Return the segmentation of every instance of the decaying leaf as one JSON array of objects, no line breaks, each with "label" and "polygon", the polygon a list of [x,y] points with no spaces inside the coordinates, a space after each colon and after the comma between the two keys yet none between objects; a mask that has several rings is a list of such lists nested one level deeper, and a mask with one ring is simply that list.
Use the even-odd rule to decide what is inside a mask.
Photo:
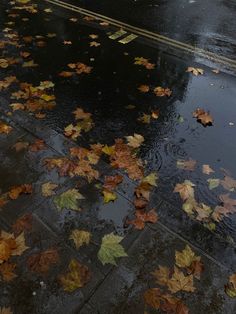
[{"label": "decaying leaf", "polygon": [[200,68],[188,67],[186,71],[186,72],[190,72],[194,74],[195,76],[202,75],[204,74],[204,70]]},{"label": "decaying leaf", "polygon": [[141,57],[135,57],[135,62],[133,63],[137,65],[141,65],[143,66],[147,69],[150,70],[155,68],[155,64],[150,63],[148,59]]},{"label": "decaying leaf", "polygon": [[148,85],[140,85],[138,88],[139,91],[143,93],[145,93],[149,92],[150,88]]},{"label": "decaying leaf", "polygon": [[16,220],[17,221],[13,224],[12,229],[15,236],[17,236],[23,232],[25,231],[30,232],[32,229],[32,220],[33,218],[31,213],[27,213],[25,214]]},{"label": "decaying leaf", "polygon": [[206,110],[199,108],[197,108],[193,113],[193,117],[197,119],[197,121],[198,121],[204,126],[211,126],[213,123],[213,119],[211,115],[208,113],[204,111]]},{"label": "decaying leaf", "polygon": [[159,266],[159,268],[155,270],[152,274],[156,280],[157,283],[163,286],[165,286],[167,285],[170,278],[170,269],[167,267],[163,266]]},{"label": "decaying leaf", "polygon": [[37,139],[34,141],[35,142],[29,145],[29,150],[32,152],[37,152],[43,150],[47,149],[46,148],[46,146],[44,140],[38,139]]},{"label": "decaying leaf", "polygon": [[76,230],[73,230],[71,234],[69,239],[73,240],[75,244],[76,248],[77,249],[78,249],[83,245],[85,244],[88,245],[90,241],[91,237],[91,233],[87,231],[75,229]]},{"label": "decaying leaf", "polygon": [[30,270],[34,272],[42,273],[43,274],[47,273],[52,265],[57,264],[59,260],[59,256],[57,250],[55,249],[47,249],[47,250],[34,254],[28,257],[27,261],[27,265]]},{"label": "decaying leaf", "polygon": [[19,186],[13,187],[11,188],[8,194],[8,195],[10,198],[10,199],[14,200],[18,198],[21,194],[32,194],[32,185],[30,184],[24,184]]},{"label": "decaying leaf", "polygon": [[[0,264],[0,276],[2,277],[3,281],[8,282],[12,281],[13,279],[17,277],[18,276],[14,273],[15,267],[16,269],[16,264],[11,263],[7,262],[6,262],[2,264]],[[1,314],[1,310],[0,312]]]},{"label": "decaying leaf", "polygon": [[109,264],[117,265],[116,262],[116,258],[128,256],[124,249],[121,245],[120,242],[122,241],[123,237],[111,233],[104,236],[103,236],[101,245],[100,249],[98,253],[98,259],[102,262],[103,266],[105,264],[111,263]]},{"label": "decaying leaf", "polygon": [[54,191],[58,186],[58,185],[51,182],[47,182],[43,184],[42,185],[42,195],[45,197],[49,197],[53,195],[55,195],[55,191]]},{"label": "decaying leaf", "polygon": [[190,159],[188,160],[177,160],[177,167],[184,170],[193,171],[195,170],[196,163],[198,163],[194,160]]},{"label": "decaying leaf", "polygon": [[174,267],[174,272],[171,278],[168,282],[167,285],[168,285],[168,289],[173,293],[175,293],[179,291],[193,292],[195,291],[195,287],[193,285],[193,275],[191,275],[185,276],[183,272],[182,272],[176,267]]},{"label": "decaying leaf", "polygon": [[145,227],[145,223],[147,222],[151,223],[155,223],[158,219],[158,215],[156,213],[154,209],[153,209],[148,212],[146,212],[142,210],[136,210],[135,214],[136,216],[136,218],[134,220],[126,222],[128,223],[126,224],[130,224],[134,225],[135,229],[141,230]]},{"label": "decaying leaf", "polygon": [[145,303],[149,305],[150,306],[155,309],[159,309],[160,308],[161,300],[161,292],[159,288],[152,288],[145,291],[144,296]]},{"label": "decaying leaf", "polygon": [[215,178],[211,178],[207,180],[209,189],[211,190],[219,186],[220,182],[220,179]]},{"label": "decaying leaf", "polygon": [[54,198],[54,202],[58,210],[69,209],[77,211],[79,211],[81,210],[78,206],[77,200],[81,200],[85,198],[75,189],[70,189],[55,197]]},{"label": "decaying leaf", "polygon": [[232,191],[236,190],[236,180],[232,178],[231,177],[226,175],[224,178],[224,180],[220,180],[220,184],[227,190]]},{"label": "decaying leaf", "polygon": [[17,151],[15,152],[21,152],[19,151],[24,150],[28,148],[29,144],[30,143],[26,142],[21,141],[19,142],[18,142],[11,147],[13,148]]},{"label": "decaying leaf", "polygon": [[1,121],[0,122],[0,134],[9,134],[13,129],[12,127],[5,123]]},{"label": "decaying leaf", "polygon": [[64,275],[60,275],[58,279],[61,284],[66,292],[72,292],[77,289],[82,287],[90,280],[91,274],[87,266],[83,265],[75,259],[72,259],[69,264],[68,269],[68,270]]},{"label": "decaying leaf", "polygon": [[186,268],[190,267],[193,262],[196,261],[200,261],[200,257],[195,255],[195,253],[194,253],[189,245],[186,245],[185,249],[184,250],[180,252],[181,251],[176,251],[175,254],[175,262],[178,267]]},{"label": "decaying leaf", "polygon": [[229,281],[228,282],[226,286],[225,284],[225,291],[228,296],[232,298],[236,298],[236,273],[234,274],[233,274],[229,277]]},{"label": "decaying leaf", "polygon": [[115,175],[113,176],[107,176],[105,177],[105,181],[103,187],[105,189],[111,191],[115,190],[118,184],[119,184],[123,181],[123,177],[120,175]]}]

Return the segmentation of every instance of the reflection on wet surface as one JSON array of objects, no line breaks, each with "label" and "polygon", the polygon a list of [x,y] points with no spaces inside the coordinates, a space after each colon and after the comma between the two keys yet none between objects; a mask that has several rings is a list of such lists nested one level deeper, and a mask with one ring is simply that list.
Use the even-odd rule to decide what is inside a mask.
[{"label": "reflection on wet surface", "polygon": [[[95,273],[84,294],[80,291],[66,299],[58,283],[52,283],[46,292],[42,290],[37,275],[32,279],[26,270],[24,258],[20,257],[23,270],[13,287],[8,287],[7,297],[0,304],[12,306],[16,313],[28,312],[35,313],[63,313],[68,303],[72,313],[82,307],[110,271],[112,267],[104,267],[97,258],[97,253],[105,235],[114,232],[123,237],[125,250],[132,252],[131,272],[125,273],[128,286],[135,285],[133,307],[137,307],[137,291],[143,291],[143,282],[156,265],[154,256],[149,257],[149,252],[154,249],[164,262],[170,254],[163,238],[163,251],[152,238],[151,244],[143,247],[141,264],[149,263],[147,272],[136,278],[135,249],[135,240],[145,243],[145,239],[131,225],[135,210],[133,203],[140,182],[131,171],[118,163],[114,152],[104,153],[104,145],[110,149],[117,139],[123,139],[136,133],[144,137],[143,143],[132,148],[124,143],[127,156],[135,151],[143,163],[144,177],[153,173],[158,175],[157,183],[152,184],[148,211],[155,207],[161,224],[151,224],[152,232],[161,233],[160,237],[172,230],[183,238],[176,241],[167,236],[173,255],[176,249],[176,242],[188,241],[212,257],[209,262],[215,270],[222,273],[219,281],[211,273],[204,283],[214,282],[214,292],[210,297],[212,303],[217,303],[215,313],[233,313],[233,307],[222,291],[217,295],[217,290],[227,282],[226,276],[235,269],[236,218],[235,214],[236,184],[236,148],[234,142],[236,119],[234,105],[236,93],[235,86],[235,77],[197,64],[192,56],[180,59],[173,54],[166,54],[162,50],[133,41],[125,46],[109,39],[110,25],[100,25],[98,21],[90,21],[53,7],[51,13],[47,4],[35,14],[22,10],[9,14],[1,7],[0,20],[2,30],[0,42],[17,40],[15,44],[3,45],[0,58],[11,62],[9,58],[16,60],[16,64],[1,67],[0,80],[15,74],[18,81],[1,90],[1,122],[12,125],[12,133],[1,135],[1,173],[0,192],[5,196],[12,187],[28,183],[33,185],[33,195],[25,195],[4,205],[1,212],[2,224],[9,230],[18,217],[26,213],[33,213],[36,226],[32,235],[27,235],[29,249],[27,257],[36,251],[62,245],[62,262],[54,272],[63,273],[70,257],[78,256],[81,262],[89,264]],[[86,154],[94,154],[89,145],[100,143],[96,156],[91,155],[85,167],[92,167],[95,180],[90,180],[87,175],[81,175],[81,156],[73,158],[69,149],[77,145],[90,149]],[[106,203],[101,192],[106,176],[123,175],[123,180],[116,188],[116,200]],[[87,230],[94,236],[91,245],[77,252],[69,237],[73,229]],[[78,189],[84,198],[79,200],[79,209],[74,211],[70,201],[60,208],[55,204],[54,196],[74,189]],[[81,136],[77,136],[72,132],[69,137],[74,136],[74,141],[63,136],[65,128],[76,122],[74,112],[78,107],[82,108]],[[26,148],[36,142],[38,136],[45,141],[46,148],[35,152],[24,150],[17,152],[13,145],[19,142],[28,143]],[[202,108],[213,117],[213,125],[203,126],[192,114],[198,108]],[[137,1],[135,7],[157,8],[160,15],[164,7],[172,12],[174,4]],[[18,284],[24,286],[27,293],[31,293],[31,281],[37,300],[25,301],[26,295],[17,294],[16,300],[12,297]],[[41,185],[49,180],[58,185],[56,193],[45,199],[41,191]],[[194,17],[185,13],[181,30],[191,21],[193,29],[197,30]],[[203,69],[204,74],[196,76],[186,71],[189,66]],[[175,186],[182,183],[189,182],[183,198]],[[42,105],[38,116],[32,108],[39,97]],[[134,64],[136,57],[148,59],[148,65]],[[14,111],[10,104],[19,102],[29,104]],[[185,10],[191,3],[183,0],[178,6],[178,10]],[[58,166],[63,158],[76,164],[64,167]],[[182,206],[185,201],[196,202],[193,210]],[[56,105],[50,110],[44,103],[55,99]],[[164,22],[173,21],[172,14],[163,15]],[[50,168],[45,160],[56,160],[57,164]],[[30,52],[30,57],[25,59],[18,52]],[[39,66],[21,66],[31,60]],[[214,23],[209,20],[209,28],[200,31],[206,34]],[[130,2],[124,1],[118,5],[126,5],[128,14]],[[202,38],[197,33],[198,42],[206,48]],[[150,225],[144,223],[146,233],[151,233]],[[157,87],[162,87],[161,92],[166,94],[159,98]],[[96,308],[96,295],[89,306]],[[148,86],[147,92],[139,91],[142,85]],[[74,175],[75,165],[79,164],[78,175]],[[145,26],[145,16],[137,20]],[[204,299],[201,304],[203,311],[207,309]],[[22,278],[25,274],[30,277],[24,283]],[[20,83],[32,84],[27,95],[28,87]],[[220,16],[228,14],[226,6]],[[202,21],[203,15],[198,17],[198,26]],[[49,298],[49,307],[42,304]],[[195,299],[200,299],[204,292],[199,293]],[[132,292],[128,291],[126,296],[131,299]],[[220,47],[218,40],[213,51]],[[61,298],[56,310],[51,311]],[[24,307],[19,311],[17,302]],[[99,163],[93,163],[95,157],[99,159]],[[197,313],[193,306],[190,313]],[[190,5],[199,5],[199,0]],[[122,309],[128,311],[123,302]],[[205,13],[206,7],[200,6]],[[140,165],[135,157],[133,161]],[[181,36],[176,32],[175,37]]]}]

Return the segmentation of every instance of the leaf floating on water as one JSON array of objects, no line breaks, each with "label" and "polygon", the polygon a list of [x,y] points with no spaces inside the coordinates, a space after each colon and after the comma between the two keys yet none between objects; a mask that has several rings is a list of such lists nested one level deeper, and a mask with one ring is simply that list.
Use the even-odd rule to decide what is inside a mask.
[{"label": "leaf floating on water", "polygon": [[203,173],[208,175],[215,172],[209,165],[204,164],[202,167],[202,171]]},{"label": "leaf floating on water", "polygon": [[193,171],[195,170],[196,163],[198,163],[194,160],[190,159],[188,160],[177,160],[177,167],[184,170]]},{"label": "leaf floating on water", "polygon": [[115,193],[105,189],[104,191],[103,189],[103,193],[102,191],[104,198],[104,203],[108,203],[112,201],[115,201],[117,199],[117,195]]},{"label": "leaf floating on water", "polygon": [[197,108],[193,113],[193,117],[197,119],[197,121],[201,123],[204,126],[211,126],[213,124],[213,120],[212,116],[211,116],[208,111],[208,113],[203,110],[205,109]]},{"label": "leaf floating on water", "polygon": [[134,135],[132,136],[126,136],[126,138],[128,142],[128,146],[132,147],[133,148],[137,148],[141,146],[141,145],[144,141],[144,137],[142,135],[134,133]]},{"label": "leaf floating on water", "polygon": [[201,75],[205,74],[204,73],[204,70],[200,68],[188,67],[186,71],[186,72],[190,72],[196,76]]},{"label": "leaf floating on water", "polygon": [[156,96],[160,97],[164,97],[165,96],[170,97],[172,93],[172,92],[169,88],[157,87],[155,88],[153,89],[155,90],[153,90]]},{"label": "leaf floating on water", "polygon": [[192,181],[186,180],[182,183],[178,183],[175,187],[174,192],[178,192],[183,201],[188,200],[186,199],[193,198],[194,200],[194,191],[193,187],[196,185],[191,182]]},{"label": "leaf floating on water", "polygon": [[220,182],[220,179],[217,179],[211,178],[207,180],[210,191],[211,190],[219,186]]},{"label": "leaf floating on water", "polygon": [[113,265],[117,265],[116,260],[116,258],[120,257],[124,257],[128,256],[124,249],[120,243],[122,241],[123,237],[115,235],[111,233],[106,235],[102,238],[102,243],[100,249],[98,253],[98,258],[102,263],[103,265],[109,263]]},{"label": "leaf floating on water", "polygon": [[54,191],[58,186],[58,185],[51,182],[47,182],[43,184],[42,185],[42,195],[45,197],[49,197],[53,195],[55,195],[55,191]]}]

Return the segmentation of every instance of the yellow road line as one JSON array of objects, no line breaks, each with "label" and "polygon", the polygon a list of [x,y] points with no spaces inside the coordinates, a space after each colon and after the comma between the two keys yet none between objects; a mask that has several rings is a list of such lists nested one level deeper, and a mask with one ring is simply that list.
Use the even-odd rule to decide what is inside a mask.
[{"label": "yellow road line", "polygon": [[216,54],[200,48],[169,38],[147,30],[136,27],[97,13],[86,9],[81,8],[71,4],[69,4],[59,0],[44,0],[44,1],[69,10],[75,12],[95,18],[101,20],[110,24],[111,25],[118,27],[135,34],[158,42],[174,48],[176,48],[186,52],[191,53],[204,58],[230,67],[236,69],[236,61],[223,56],[220,56]]}]

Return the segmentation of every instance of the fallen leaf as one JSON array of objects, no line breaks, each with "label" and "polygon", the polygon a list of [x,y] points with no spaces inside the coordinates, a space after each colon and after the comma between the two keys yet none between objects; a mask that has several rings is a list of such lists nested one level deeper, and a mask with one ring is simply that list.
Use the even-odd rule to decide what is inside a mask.
[{"label": "fallen leaf", "polygon": [[136,216],[136,218],[134,220],[126,222],[129,224],[130,224],[134,225],[135,229],[141,230],[144,229],[145,225],[146,222],[153,223],[157,222],[158,218],[158,216],[155,211],[154,209],[153,209],[148,212],[146,212],[142,210],[136,210],[135,214]]},{"label": "fallen leaf", "polygon": [[73,240],[75,244],[76,248],[77,249],[78,249],[85,244],[88,245],[91,239],[91,234],[90,232],[76,229],[74,230],[73,230],[71,234],[69,239]]},{"label": "fallen leaf", "polygon": [[98,258],[102,263],[103,265],[109,263],[113,265],[117,265],[115,258],[128,256],[124,249],[119,243],[122,241],[123,237],[111,233],[104,236],[103,236],[101,245],[100,249],[98,253]]},{"label": "fallen leaf", "polygon": [[197,213],[198,214],[196,218],[197,220],[202,221],[207,220],[212,213],[214,211],[211,209],[212,208],[208,206],[203,203],[196,205],[194,209]]},{"label": "fallen leaf", "polygon": [[78,107],[73,113],[75,115],[75,119],[78,120],[90,119],[91,117],[91,113],[84,112],[84,110],[83,109]]},{"label": "fallen leaf", "polygon": [[1,121],[0,122],[0,134],[9,134],[13,129],[12,127]]},{"label": "fallen leaf", "polygon": [[170,97],[172,93],[172,92],[169,88],[157,87],[155,88],[154,88],[153,92],[154,92],[156,96],[161,97],[166,96]]},{"label": "fallen leaf", "polygon": [[170,278],[170,269],[167,267],[163,266],[159,266],[159,268],[155,270],[152,274],[156,280],[157,283],[163,286],[165,286],[167,285]]},{"label": "fallen leaf", "polygon": [[132,147],[133,148],[137,148],[141,146],[141,145],[144,141],[144,137],[142,135],[134,133],[134,135],[132,136],[126,136],[126,138],[128,142],[128,146]]},{"label": "fallen leaf", "polygon": [[117,195],[115,193],[105,189],[102,191],[104,198],[103,197],[104,203],[109,203],[111,201],[115,201],[117,199]]},{"label": "fallen leaf", "polygon": [[159,288],[152,288],[145,291],[144,296],[145,303],[152,307],[153,308],[158,310],[160,308],[160,304],[162,299],[161,298],[161,292]]},{"label": "fallen leaf", "polygon": [[224,180],[220,180],[220,183],[226,190],[233,191],[236,189],[236,180],[230,177],[230,176],[226,176],[225,175]]},{"label": "fallen leaf", "polygon": [[236,298],[236,273],[234,274],[233,274],[229,277],[229,281],[228,282],[226,286],[225,284],[225,291],[228,296],[232,298]]},{"label": "fallen leaf", "polygon": [[182,184],[178,183],[175,187],[174,192],[178,192],[179,193],[182,200],[184,201],[190,198],[193,198],[194,200],[194,191],[193,187],[195,186],[191,181],[187,180],[185,180]]},{"label": "fallen leaf", "polygon": [[200,257],[195,255],[195,253],[194,253],[189,245],[186,245],[185,249],[184,250],[180,252],[181,251],[175,251],[175,262],[178,267],[186,268],[190,267],[193,262],[196,261],[200,261],[201,258]]},{"label": "fallen leaf", "polygon": [[34,254],[28,257],[27,262],[27,266],[29,269],[31,271],[43,274],[47,273],[52,266],[53,264],[57,264],[59,260],[59,256],[57,250],[55,249],[47,249],[47,250]]},{"label": "fallen leaf", "polygon": [[32,194],[32,185],[30,184],[24,184],[19,186],[13,187],[11,188],[8,194],[8,195],[10,198],[10,199],[14,200],[18,198],[21,194]]},{"label": "fallen leaf", "polygon": [[37,139],[34,141],[35,142],[29,145],[29,150],[32,152],[37,152],[43,150],[45,150],[47,148],[44,141],[45,140]]},{"label": "fallen leaf", "polygon": [[135,62],[133,63],[137,65],[141,65],[143,66],[147,69],[150,70],[155,68],[155,64],[150,63],[148,59],[141,57],[135,57]]},{"label": "fallen leaf", "polygon": [[26,246],[25,241],[24,233],[23,232],[15,238],[16,246],[17,247],[13,249],[12,248],[11,255],[17,255],[19,256],[23,254],[25,250],[27,250],[29,247]]},{"label": "fallen leaf", "polygon": [[95,34],[91,34],[88,36],[92,39],[97,39],[98,37],[99,36]]},{"label": "fallen leaf", "polygon": [[[11,264],[13,263],[4,262],[6,263],[0,264],[0,273],[2,277],[2,278],[5,282],[9,282],[13,280],[13,279],[17,277],[18,276],[14,273],[15,267],[16,269],[16,264]],[[0,312],[1,314],[1,310]]]},{"label": "fallen leaf", "polygon": [[217,179],[211,178],[207,180],[209,189],[211,190],[219,186],[220,182],[220,179]]},{"label": "fallen leaf", "polygon": [[32,218],[33,218],[31,213],[27,213],[25,214],[16,220],[16,222],[12,225],[12,229],[15,236],[17,236],[23,232],[25,231],[30,232],[32,229]]},{"label": "fallen leaf", "polygon": [[136,209],[142,209],[146,207],[148,203],[148,200],[147,200],[143,198],[136,198],[134,201],[134,205]]},{"label": "fallen leaf", "polygon": [[118,184],[120,184],[123,180],[123,176],[119,175],[116,175],[112,176],[105,176],[105,181],[103,187],[105,189],[111,191],[115,190]]},{"label": "fallen leaf", "polygon": [[63,287],[65,292],[72,292],[77,289],[82,287],[90,280],[91,274],[87,266],[83,265],[76,260],[77,259],[72,259],[69,264],[68,269],[68,271],[63,275],[59,275],[59,281]]},{"label": "fallen leaf", "polygon": [[186,72],[190,72],[194,74],[195,76],[202,75],[204,74],[204,70],[200,68],[188,67],[186,71]]},{"label": "fallen leaf", "polygon": [[174,272],[171,278],[168,282],[168,289],[173,293],[175,293],[179,291],[193,292],[195,291],[195,287],[193,285],[193,275],[191,275],[185,276],[183,272],[181,272],[175,265],[174,270]]},{"label": "fallen leaf", "polygon": [[189,312],[189,310],[185,304],[183,303],[181,299],[177,298],[174,296],[167,294],[166,294],[162,296],[162,299],[163,303],[161,304],[161,308],[165,313],[170,314],[188,314]]},{"label": "fallen leaf", "polygon": [[145,93],[149,92],[150,88],[148,85],[140,85],[138,88],[139,91],[143,93]]},{"label": "fallen leaf", "polygon": [[141,182],[135,189],[135,194],[137,197],[138,198],[143,198],[147,200],[149,200],[150,196],[150,194],[152,187],[148,182]]},{"label": "fallen leaf", "polygon": [[212,125],[213,123],[213,119],[209,113],[208,111],[208,113],[203,110],[205,109],[197,108],[193,113],[193,117],[197,119],[197,121],[201,123],[204,126]]},{"label": "fallen leaf", "polygon": [[71,77],[73,74],[73,72],[69,71],[63,71],[59,73],[59,76],[64,77]]},{"label": "fallen leaf", "polygon": [[13,313],[9,307],[8,308],[4,307],[1,307],[0,310],[0,314],[13,314]]},{"label": "fallen leaf", "polygon": [[58,186],[58,185],[51,182],[47,182],[41,185],[43,186],[41,187],[42,191],[42,195],[45,197],[49,197],[53,195],[55,195],[55,191],[54,191]]},{"label": "fallen leaf", "polygon": [[95,41],[93,41],[89,43],[90,45],[90,47],[99,47],[101,44]]},{"label": "fallen leaf", "polygon": [[195,170],[196,163],[198,163],[194,160],[190,159],[188,160],[177,160],[177,167],[184,170],[193,171]]},{"label": "fallen leaf", "polygon": [[83,200],[85,198],[75,189],[70,189],[55,197],[54,198],[54,202],[58,210],[69,209],[77,211],[78,211],[82,210],[78,207],[77,201],[79,200]]},{"label": "fallen leaf", "polygon": [[205,165],[202,166],[202,171],[203,173],[208,175],[215,172],[210,166],[205,164]]},{"label": "fallen leaf", "polygon": [[29,144],[28,142],[25,142],[21,141],[23,142],[18,142],[11,147],[13,148],[17,151],[15,152],[19,152],[28,148]]},{"label": "fallen leaf", "polygon": [[154,173],[151,173],[147,176],[142,179],[143,184],[144,183],[147,183],[151,185],[152,186],[157,186],[157,181],[158,177],[156,173],[152,172]]}]

